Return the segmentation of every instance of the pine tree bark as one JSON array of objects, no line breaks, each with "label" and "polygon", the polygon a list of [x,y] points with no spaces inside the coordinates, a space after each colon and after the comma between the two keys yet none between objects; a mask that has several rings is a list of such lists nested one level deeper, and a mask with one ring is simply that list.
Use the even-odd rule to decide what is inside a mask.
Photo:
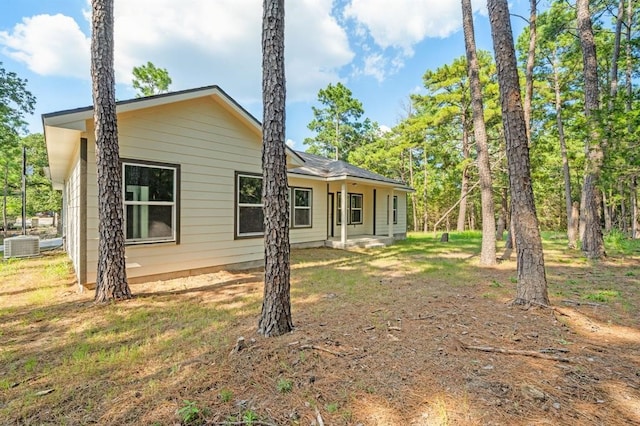
[{"label": "pine tree bark", "polygon": [[[625,110],[628,115],[631,112],[633,99],[633,65],[632,38],[634,10],[634,0],[627,0],[626,23],[625,35],[626,45],[625,51],[626,53],[626,68],[625,72],[626,78],[626,95]],[[631,176],[631,192],[632,196],[630,210],[631,217],[630,222],[632,240],[639,238],[638,209],[637,184],[637,176]],[[632,133],[632,126],[629,124],[629,133]]]},{"label": "pine tree bark", "polygon": [[469,184],[469,171],[468,160],[470,156],[469,149],[469,132],[467,120],[467,112],[463,109],[461,117],[462,127],[462,150],[464,166],[461,179],[461,192],[457,222],[457,231],[460,232],[464,231],[467,212],[467,196]]},{"label": "pine tree bark", "polygon": [[471,96],[472,114],[475,144],[477,153],[477,164],[479,175],[481,194],[482,220],[482,244],[479,264],[485,266],[491,266],[496,264],[496,227],[491,172],[482,97],[482,92],[479,74],[479,64],[477,56],[472,11],[471,0],[462,0],[463,27],[465,40],[467,63]]},{"label": "pine tree bark", "polygon": [[507,228],[508,224],[508,209],[507,188],[503,187],[501,190],[500,200],[501,199],[500,207],[500,211],[497,224],[496,238],[500,240],[504,239],[504,232]]},{"label": "pine tree bark", "polygon": [[528,54],[527,59],[525,73],[525,88],[524,113],[527,136],[529,145],[531,145],[531,115],[533,91],[533,71],[535,63],[535,55],[537,32],[536,18],[537,18],[537,0],[530,0],[529,38]]},{"label": "pine tree bark", "polygon": [[589,0],[576,0],[579,37],[583,55],[583,61],[585,104],[585,115],[588,127],[588,135],[585,143],[586,163],[583,187],[584,197],[584,232],[582,240],[582,250],[587,258],[596,259],[605,256],[604,242],[600,219],[601,193],[597,187],[604,158],[601,142],[602,137],[598,117],[600,106],[597,67],[596,50],[589,8]]},{"label": "pine tree bark", "polygon": [[8,180],[9,166],[8,162],[5,163],[4,178],[3,203],[2,213],[3,227],[3,237],[6,239],[8,235],[8,231],[7,208],[8,186]]},{"label": "pine tree bark", "polygon": [[637,181],[637,177],[633,176],[631,180],[631,198],[630,202],[631,206],[631,238],[635,239],[639,238],[638,210]]},{"label": "pine tree bark", "polygon": [[542,244],[535,207],[530,172],[530,161],[517,67],[507,0],[488,0],[488,8],[499,82],[511,193],[512,217],[517,257],[517,289],[514,303],[519,304],[540,303],[549,305]]},{"label": "pine tree bark", "polygon": [[258,332],[266,337],[282,335],[293,330],[290,301],[290,259],[288,191],[285,143],[285,104],[286,90],[284,60],[284,0],[263,0],[263,25],[262,29],[263,75],[262,83],[263,97],[263,143],[262,154],[263,176],[263,193],[265,261],[264,294],[261,315],[258,325]]},{"label": "pine tree bark", "polygon": [[556,121],[560,146],[564,181],[565,203],[567,222],[567,227],[568,247],[574,250],[577,246],[577,239],[576,224],[574,224],[572,195],[570,170],[564,128],[561,91],[558,64],[557,52],[554,48],[551,64],[553,72],[555,99]]},{"label": "pine tree bark", "polygon": [[[412,192],[411,195],[412,208],[413,214],[412,213],[413,219],[413,231],[417,231],[419,228],[418,222],[417,201],[415,192]],[[410,183],[411,187],[414,187],[413,159],[413,150],[409,147],[409,165]]]},{"label": "pine tree bark", "polygon": [[99,225],[98,258],[95,301],[100,303],[111,300],[131,298],[131,293],[127,281],[123,224],[122,181],[119,154],[115,93],[114,58],[114,25],[113,0],[92,0],[91,74],[92,74],[98,193],[98,209]]},{"label": "pine tree bark", "polygon": [[622,26],[624,19],[625,6],[624,4],[625,0],[620,0],[618,6],[618,11],[616,19],[616,25],[614,35],[614,45],[612,53],[612,57],[610,77],[610,95],[608,107],[609,111],[612,112],[614,107],[614,103],[618,90],[618,61],[620,53],[621,38],[622,32]]},{"label": "pine tree bark", "polygon": [[423,193],[422,195],[424,208],[423,225],[423,232],[428,232],[428,199],[427,194],[428,170],[427,153],[428,151],[426,147],[423,150],[423,172],[424,178],[423,189]]},{"label": "pine tree bark", "polygon": [[602,202],[603,210],[602,208],[604,219],[604,224],[605,222],[604,228],[606,232],[610,232],[613,226],[612,217],[612,206],[611,206],[605,190],[603,189],[601,192]]}]

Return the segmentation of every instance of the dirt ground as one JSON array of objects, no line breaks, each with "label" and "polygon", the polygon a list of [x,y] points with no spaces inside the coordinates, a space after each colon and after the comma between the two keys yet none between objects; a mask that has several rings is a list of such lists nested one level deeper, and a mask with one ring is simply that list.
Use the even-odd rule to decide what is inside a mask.
[{"label": "dirt ground", "polygon": [[[596,263],[574,262],[580,255],[557,252],[545,255],[552,307],[522,307],[509,304],[515,293],[515,261],[506,261],[493,268],[469,267],[470,257],[466,252],[428,253],[378,250],[372,253],[349,253],[327,249],[295,250],[292,277],[292,305],[295,330],[285,336],[267,339],[255,333],[262,289],[261,272],[223,272],[132,286],[138,297],[119,305],[130,313],[150,304],[158,306],[185,301],[202,307],[251,305],[250,314],[234,316],[223,335],[216,336],[219,346],[187,350],[180,362],[151,374],[113,374],[110,379],[118,390],[117,396],[105,401],[98,393],[90,415],[72,396],[51,411],[67,410],[68,424],[179,424],[178,410],[190,402],[196,409],[191,424],[362,425],[640,425],[640,344],[639,297],[640,256],[612,257]],[[91,321],[90,293],[78,294],[67,285],[65,299],[77,313],[73,321]],[[40,412],[23,408],[22,416],[5,417],[5,421],[26,424],[59,423],[40,406]],[[619,297],[603,300],[583,296],[614,288]],[[28,333],[6,328],[1,339],[28,339]],[[24,394],[3,390],[0,407],[9,408],[12,399]],[[36,379],[32,389],[48,388],[51,378]],[[244,337],[244,348],[234,352],[237,338]],[[157,390],[148,392],[149,380],[155,380]],[[100,392],[78,386],[77,392]],[[98,390],[108,385],[93,383]],[[438,268],[444,257],[448,263]]]}]

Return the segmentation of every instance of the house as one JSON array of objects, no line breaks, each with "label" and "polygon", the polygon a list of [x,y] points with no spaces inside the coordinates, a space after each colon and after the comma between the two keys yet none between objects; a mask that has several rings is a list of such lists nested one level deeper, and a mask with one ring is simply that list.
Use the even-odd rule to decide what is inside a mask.
[{"label": "house", "polygon": [[[221,267],[234,268],[261,266],[263,257],[261,190],[261,123],[216,85],[201,88],[118,102],[117,107],[120,154],[123,174],[127,274],[132,282],[212,271]],[[293,247],[312,247],[325,246],[346,248],[354,244],[387,244],[406,235],[406,219],[407,193],[412,190],[402,183],[339,161],[333,161],[310,154],[288,150],[287,159],[291,206],[290,240]],[[63,192],[63,233],[65,245],[81,285],[95,283],[98,251],[98,218],[94,128],[92,107],[43,114],[43,123],[53,187]]]}]

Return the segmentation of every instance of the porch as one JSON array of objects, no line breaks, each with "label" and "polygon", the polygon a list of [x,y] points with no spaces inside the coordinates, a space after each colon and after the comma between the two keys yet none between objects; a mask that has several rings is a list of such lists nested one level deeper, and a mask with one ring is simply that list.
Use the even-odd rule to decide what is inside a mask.
[{"label": "porch", "polygon": [[325,242],[325,247],[348,250],[350,249],[363,248],[375,248],[384,247],[393,244],[396,238],[392,237],[386,236],[362,235],[352,235],[347,238],[346,242],[342,242],[340,237],[329,237]]}]

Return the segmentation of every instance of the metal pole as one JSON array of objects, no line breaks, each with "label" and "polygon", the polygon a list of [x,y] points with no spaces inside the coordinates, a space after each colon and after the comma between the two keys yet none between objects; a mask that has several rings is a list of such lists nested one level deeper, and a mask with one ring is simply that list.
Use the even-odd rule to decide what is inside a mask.
[{"label": "metal pole", "polygon": [[26,236],[26,146],[23,146],[22,159],[22,234]]}]

